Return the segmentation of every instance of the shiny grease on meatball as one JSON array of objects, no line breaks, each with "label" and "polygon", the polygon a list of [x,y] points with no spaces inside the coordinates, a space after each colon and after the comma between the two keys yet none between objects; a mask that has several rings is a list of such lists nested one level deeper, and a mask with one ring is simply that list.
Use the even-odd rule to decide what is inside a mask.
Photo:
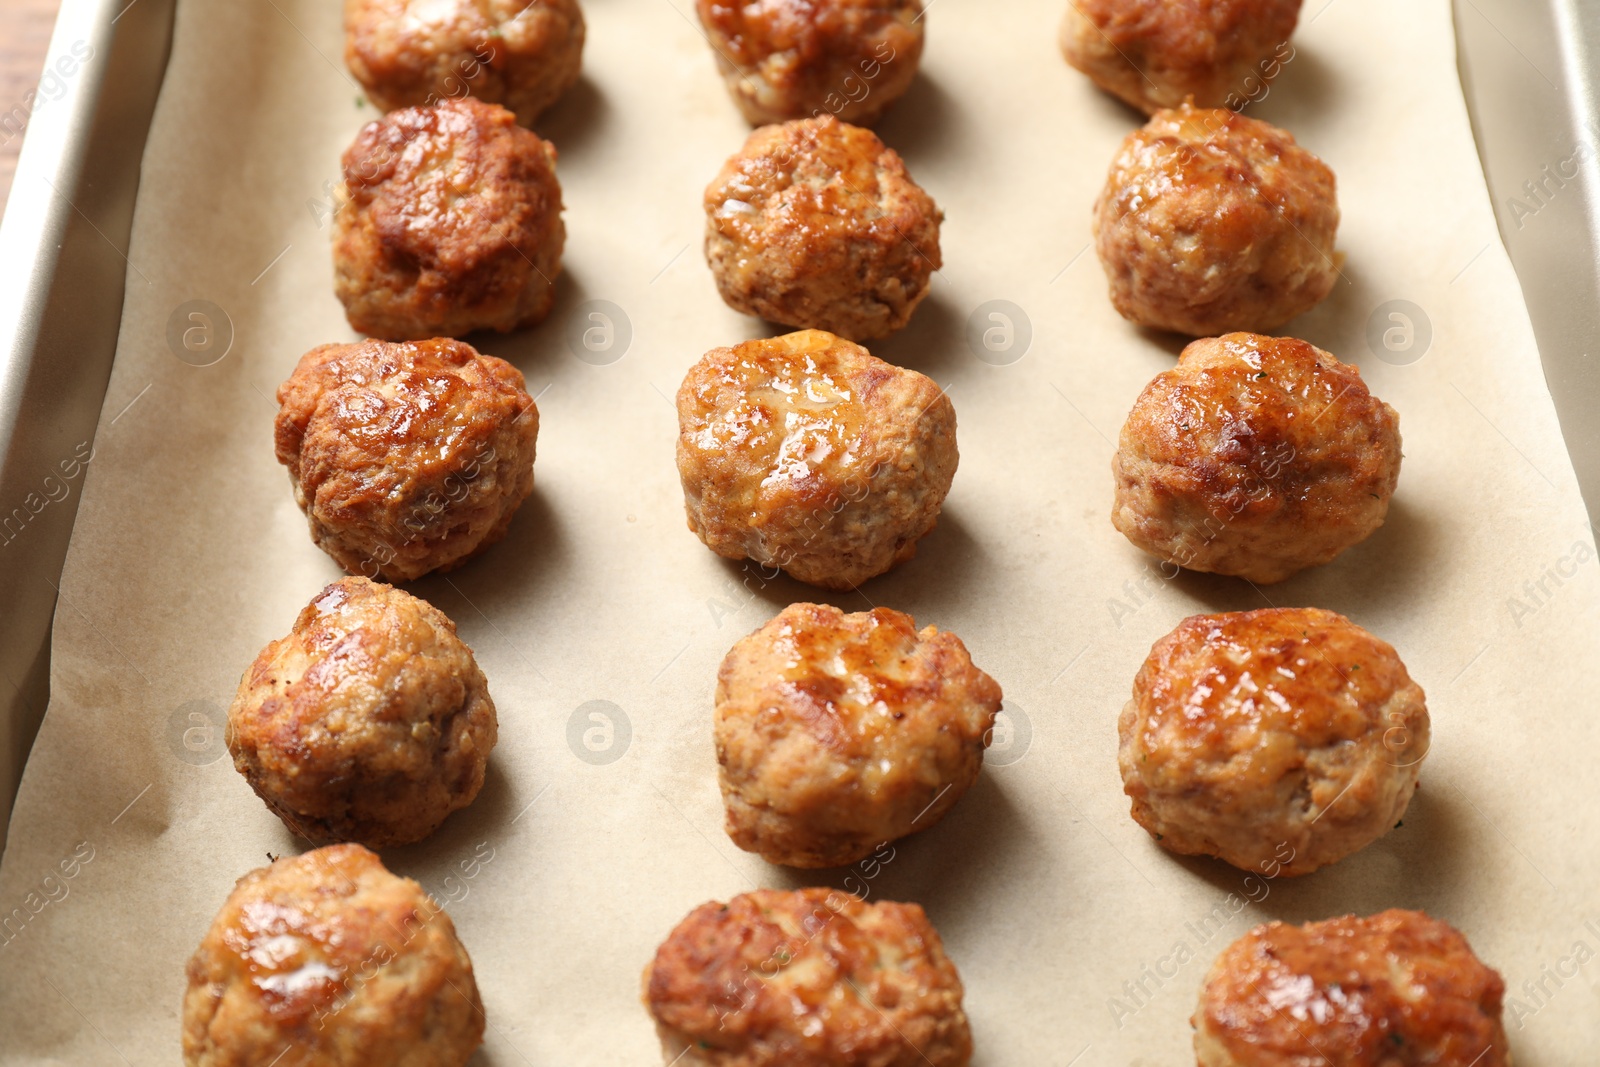
[{"label": "shiny grease on meatball", "polygon": [[1275,922],[1261,925],[1223,950],[1207,977],[1193,1021],[1198,1067],[1509,1067],[1512,1061],[1502,1022],[1503,978],[1478,959],[1464,937],[1451,926],[1417,911],[1391,910],[1369,917],[1348,916],[1297,926]]},{"label": "shiny grease on meatball", "polygon": [[1059,39],[1066,60],[1101,88],[1148,114],[1163,108],[1176,108],[1188,99],[1198,107],[1239,109],[1263,95],[1295,53],[1288,40],[1296,27],[1302,0],[1069,0]]},{"label": "shiny grease on meatball", "polygon": [[481,355],[463,342],[439,339],[415,343],[364,342],[321,346],[308,352],[276,394],[281,407],[275,422],[276,456],[288,469],[297,501],[308,519],[313,540],[350,573],[407,582],[436,569],[449,570],[501,538],[532,487],[539,414],[519,371],[501,358]]},{"label": "shiny grease on meatball", "polygon": [[1212,854],[1237,867],[1270,875],[1303,875],[1351,854],[1385,834],[1400,820],[1416,788],[1420,765],[1429,748],[1430,723],[1423,693],[1391,646],[1338,614],[1317,609],[1266,609],[1190,617],[1155,645],[1135,679],[1132,698],[1119,716],[1119,765],[1134,819],[1164,847],[1179,854]]},{"label": "shiny grease on meatball", "polygon": [[1367,390],[1358,369],[1303,341],[1236,334],[1190,343],[1174,368],[1157,375],[1139,396],[1124,425],[1112,466],[1116,487],[1111,521],[1134,545],[1177,566],[1265,583],[1280,581],[1307,567],[1327,563],[1377,530],[1385,520],[1403,459],[1397,414]]},{"label": "shiny grease on meatball", "polygon": [[441,100],[464,96],[502,105],[516,114],[519,123],[528,126],[578,80],[585,37],[585,20],[577,0],[345,0],[346,63],[375,105],[385,111],[436,104]]},{"label": "shiny grease on meatball", "polygon": [[1185,107],[1157,112],[1145,127],[1129,135],[1120,148],[1095,207],[1094,230],[1097,251],[1109,282],[1112,303],[1123,317],[1139,325],[1203,337],[1235,331],[1267,332],[1314,307],[1331,291],[1340,273],[1334,243],[1340,215],[1333,172],[1285,131],[1225,109],[1208,110]]},{"label": "shiny grease on meatball", "polygon": [[360,333],[390,340],[417,340],[439,336],[460,336],[476,330],[507,331],[536,324],[550,313],[565,238],[555,147],[517,124],[514,115],[497,105],[467,98],[442,100],[437,106],[401,109],[365,126],[345,153],[333,237],[335,288],[351,326]]},{"label": "shiny grease on meatball", "polygon": [[372,852],[358,845],[335,845],[292,858],[282,858],[241,878],[189,962],[182,1023],[182,1052],[188,1067],[463,1067],[482,1041],[485,1019],[471,963],[448,915],[413,881],[391,875]]},{"label": "shiny grease on meatball", "polygon": [[714,733],[729,835],[741,849],[759,853],[770,862],[804,868],[840,866],[860,861],[880,845],[937,823],[977,779],[1002,695],[998,683],[974,665],[960,638],[931,626],[918,631],[911,616],[885,608],[848,615],[831,606],[795,603],[732,648],[719,669]]},{"label": "shiny grease on meatball", "polygon": [[228,714],[227,744],[237,769],[292,832],[316,844],[353,840],[374,848],[411,843],[429,836],[452,812],[470,805],[483,784],[487,760],[497,740],[497,714],[484,675],[450,619],[424,601],[392,587],[352,576],[329,585],[301,612],[288,635],[267,645],[245,673]]},{"label": "shiny grease on meatball", "polygon": [[865,901],[825,888],[789,891],[762,890],[703,905],[691,912],[662,944],[644,975],[644,999],[661,1039],[664,1062],[682,1067],[966,1067],[972,1055],[972,1037],[962,1005],[963,986],[936,933],[919,905]]},{"label": "shiny grease on meatball", "polygon": [[900,156],[869,131],[825,117],[755,130],[739,153],[729,159],[703,196],[707,220],[706,255],[724,301],[736,310],[793,327],[825,330],[856,341],[886,337],[904,326],[930,289],[932,275],[942,264],[939,241],[942,214],[930,196],[911,179]]},{"label": "shiny grease on meatball", "polygon": [[731,96],[752,126],[829,114],[848,122],[868,125],[909,88],[917,72],[924,43],[923,3],[919,0],[697,0],[696,8]]},{"label": "shiny grease on meatball", "polygon": [[849,589],[915,556],[917,541],[933,530],[958,463],[955,412],[946,395],[924,375],[887,364],[856,345],[821,331],[805,331],[711,351],[689,370],[677,396],[679,423],[677,460],[690,529],[717,554],[780,568],[798,580],[832,589]]}]

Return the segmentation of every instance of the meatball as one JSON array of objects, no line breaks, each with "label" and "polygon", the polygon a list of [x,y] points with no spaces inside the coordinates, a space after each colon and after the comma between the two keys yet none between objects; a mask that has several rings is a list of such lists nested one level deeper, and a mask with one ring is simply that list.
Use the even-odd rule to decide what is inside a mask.
[{"label": "meatball", "polygon": [[1403,458],[1395,410],[1369,393],[1356,368],[1301,340],[1237,334],[1190,343],[1175,367],[1158,375],[1139,396],[1122,430],[1112,466],[1116,484],[1112,524],[1137,547],[1179,566],[1267,583],[1280,581],[1307,567],[1327,563],[1383,525]]},{"label": "meatball", "polygon": [[1164,847],[1175,853],[1211,855],[1270,877],[1303,875],[1345,857],[1382,836],[1401,818],[1417,786],[1420,764],[1429,749],[1430,724],[1424,696],[1391,646],[1338,614],[1318,609],[1273,609],[1190,617],[1156,643],[1135,679],[1133,694],[1119,717],[1119,765],[1134,819]]},{"label": "meatball", "polygon": [[911,179],[900,157],[869,131],[826,117],[757,129],[705,191],[706,255],[723,300],[733,309],[792,327],[822,329],[856,341],[887,337],[904,326],[930,289],[932,275],[942,264],[939,241],[942,214],[930,196]]},{"label": "meatball", "polygon": [[187,987],[183,1004],[182,1051],[188,1067],[464,1067],[482,1041],[485,1019],[470,960],[448,915],[413,880],[396,877],[366,847],[333,845],[293,858],[282,858],[241,878],[187,965]]},{"label": "meatball", "polygon": [[788,891],[762,890],[703,905],[691,912],[662,944],[644,974],[644,1000],[656,1024],[666,1063],[683,1067],[966,1067],[972,1055],[972,1038],[962,1005],[963,987],[939,937],[918,905],[882,901],[873,903],[833,890],[811,888]]},{"label": "meatball", "polygon": [[551,309],[565,236],[554,146],[516,124],[514,116],[503,108],[468,98],[444,100],[436,106],[398,110],[364,127],[344,155],[333,238],[335,288],[351,326],[360,333],[391,340],[417,340],[490,329],[504,332],[542,322]]},{"label": "meatball", "polygon": [[481,355],[463,342],[438,339],[416,343],[367,342],[321,346],[308,352],[276,394],[281,407],[275,422],[276,456],[288,469],[297,501],[308,518],[312,539],[350,573],[407,582],[435,570],[450,570],[501,538],[532,487],[539,414],[518,370],[499,358]]},{"label": "meatball", "polygon": [[290,831],[316,844],[353,840],[374,848],[413,843],[430,835],[451,813],[472,803],[483,783],[487,761],[497,739],[497,713],[471,649],[461,641],[451,620],[427,603],[403,591],[359,577],[347,577],[328,586],[299,614],[289,635],[267,645],[244,674],[228,714],[227,743],[237,769]]},{"label": "meatball", "polygon": [[802,582],[846,591],[914,557],[918,540],[933,530],[958,465],[955,412],[947,396],[927,376],[880,361],[855,344],[820,331],[805,331],[713,350],[691,368],[677,394],[679,425],[677,460],[690,529],[718,555],[780,568]]},{"label": "meatball", "polygon": [[1224,950],[1208,974],[1193,1021],[1198,1067],[1507,1067],[1512,1062],[1501,1018],[1504,981],[1477,958],[1460,931],[1417,911],[1389,910],[1368,918],[1349,916],[1297,926],[1274,922],[1259,926]]},{"label": "meatball", "polygon": [[345,0],[346,63],[376,106],[385,111],[436,104],[441,100],[467,95],[507,107],[527,127],[578,80],[585,37],[585,20],[576,0]]},{"label": "meatball", "polygon": [[1295,54],[1288,42],[1298,22],[1301,0],[1070,0],[1059,39],[1066,60],[1100,87],[1146,113],[1182,105],[1186,99],[1203,108],[1239,109],[1262,95]]},{"label": "meatball", "polygon": [[885,608],[848,615],[831,606],[795,603],[732,648],[719,670],[714,733],[729,835],[741,849],[759,853],[770,862],[804,868],[843,866],[862,860],[881,845],[937,823],[977,779],[1002,695],[999,684],[974,665],[960,638],[931,626],[918,631],[911,616]]},{"label": "meatball", "polygon": [[1339,216],[1333,171],[1281,129],[1225,110],[1203,110],[1185,107],[1160,112],[1123,142],[1095,207],[1094,236],[1116,311],[1138,325],[1204,337],[1235,331],[1269,331],[1312,308],[1330,292],[1338,277],[1340,257],[1333,251]]},{"label": "meatball", "polygon": [[916,76],[924,43],[923,0],[695,0],[698,13],[733,101],[753,126],[828,113],[848,122],[869,124],[906,91]]}]

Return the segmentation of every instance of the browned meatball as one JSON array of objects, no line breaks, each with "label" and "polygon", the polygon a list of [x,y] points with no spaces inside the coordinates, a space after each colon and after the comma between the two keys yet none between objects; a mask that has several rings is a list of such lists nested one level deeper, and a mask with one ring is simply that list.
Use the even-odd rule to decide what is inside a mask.
[{"label": "browned meatball", "polygon": [[466,96],[502,105],[515,113],[520,124],[529,125],[579,78],[586,24],[578,0],[345,0],[346,63],[374,104],[384,111],[435,104],[442,100]]},{"label": "browned meatball", "polygon": [[241,878],[188,964],[181,1049],[187,1067],[463,1067],[481,1043],[486,1022],[471,963],[449,917],[415,882],[389,873],[373,853],[358,845],[335,845],[292,858],[282,858]]},{"label": "browned meatball", "polygon": [[739,847],[775,863],[804,868],[842,866],[861,860],[881,845],[937,823],[977,779],[1002,695],[998,683],[974,665],[960,638],[931,626],[918,631],[911,616],[885,608],[848,615],[831,606],[802,603],[789,606],[756,632],[738,642],[723,661],[718,677],[714,734],[729,835]]},{"label": "browned meatball", "polygon": [[1188,97],[1198,107],[1239,109],[1262,95],[1295,53],[1288,43],[1296,25],[1303,0],[1069,0],[1059,40],[1066,60],[1105,90],[1146,113],[1182,105]]},{"label": "browned meatball", "polygon": [[356,841],[374,848],[415,842],[429,836],[452,812],[471,804],[483,784],[488,757],[497,740],[497,713],[471,649],[458,638],[453,622],[432,606],[402,590],[350,576],[328,586],[300,614],[288,636],[268,644],[245,673],[228,714],[227,743],[237,769],[291,831],[313,842]]},{"label": "browned meatball", "polygon": [[308,517],[312,539],[350,573],[406,582],[436,569],[448,571],[501,538],[532,486],[539,413],[518,370],[498,357],[484,356],[462,342],[442,339],[401,345],[375,341],[321,346],[308,352],[276,394],[281,407],[275,423],[276,457],[288,468],[298,504]]},{"label": "browned meatball", "polygon": [[336,292],[355,331],[390,340],[417,340],[491,329],[505,332],[539,323],[550,311],[565,238],[555,147],[519,125],[506,109],[468,98],[444,100],[436,106],[398,110],[364,127],[345,154],[333,238]]},{"label": "browned meatball", "polygon": [[754,133],[705,191],[704,204],[707,220],[706,255],[722,297],[733,309],[793,327],[825,330],[856,341],[886,337],[904,326],[930,289],[932,275],[942,264],[939,241],[942,214],[932,199],[909,176],[901,158],[870,132],[827,117],[762,128]]},{"label": "browned meatball", "polygon": [[1465,938],[1451,926],[1417,911],[1389,910],[1368,918],[1349,916],[1297,926],[1274,922],[1259,926],[1224,950],[1210,970],[1193,1020],[1198,1067],[1509,1067],[1512,1061],[1501,1019],[1504,981],[1475,956]]},{"label": "browned meatball", "polygon": [[972,1038],[962,1005],[963,987],[939,937],[918,905],[889,902],[866,903],[856,897],[823,888],[788,891],[763,890],[700,906],[684,919],[661,946],[644,974],[644,998],[661,1038],[664,1062],[677,1067],[966,1067],[972,1055]]},{"label": "browned meatball", "polygon": [[1227,111],[1184,108],[1157,112],[1148,124],[1124,140],[1095,207],[1094,230],[1097,251],[1108,278],[1112,303],[1123,317],[1139,325],[1204,337],[1235,331],[1267,332],[1314,307],[1330,292],[1340,273],[1334,246],[1339,215],[1333,171],[1281,129]]},{"label": "browned meatball", "polygon": [[1133,695],[1119,717],[1119,765],[1134,817],[1164,848],[1180,854],[1206,854],[1269,877],[1306,874],[1351,854],[1387,833],[1403,815],[1416,787],[1420,765],[1429,748],[1430,724],[1423,693],[1391,646],[1334,612],[1295,608],[1192,616],[1155,644],[1134,682]]},{"label": "browned meatball", "polygon": [[923,0],[696,0],[696,7],[733,100],[753,126],[830,114],[850,123],[870,124],[909,88],[917,72],[924,43]]},{"label": "browned meatball", "polygon": [[717,554],[780,568],[799,580],[832,589],[850,589],[915,556],[917,541],[933,529],[958,464],[955,412],[947,397],[927,376],[880,361],[858,346],[821,331],[806,331],[711,351],[691,368],[677,394],[679,425],[677,460],[690,528]]},{"label": "browned meatball", "polygon": [[1112,466],[1116,484],[1112,524],[1138,547],[1178,566],[1270,583],[1331,560],[1382,526],[1400,473],[1401,441],[1395,410],[1369,393],[1356,368],[1301,340],[1236,334],[1189,344],[1174,368],[1160,374],[1142,391],[1124,426]]}]

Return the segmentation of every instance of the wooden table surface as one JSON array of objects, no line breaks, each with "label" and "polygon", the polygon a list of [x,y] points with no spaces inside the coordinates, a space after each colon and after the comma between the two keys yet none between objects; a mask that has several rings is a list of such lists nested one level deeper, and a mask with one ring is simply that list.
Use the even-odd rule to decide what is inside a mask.
[{"label": "wooden table surface", "polygon": [[36,87],[44,64],[59,0],[0,0],[0,210],[2,210],[11,186],[17,155],[23,139],[22,132],[14,132],[29,110],[27,94]]}]

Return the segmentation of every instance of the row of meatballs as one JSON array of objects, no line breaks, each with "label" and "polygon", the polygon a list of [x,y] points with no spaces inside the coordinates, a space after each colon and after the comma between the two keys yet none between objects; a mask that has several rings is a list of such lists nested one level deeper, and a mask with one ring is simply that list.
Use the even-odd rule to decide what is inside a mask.
[{"label": "row of meatballs", "polygon": [[[374,104],[387,111],[464,95],[503,105],[528,127],[577,82],[581,69],[587,23],[577,0],[344,0],[345,61]],[[908,90],[916,76],[926,40],[925,4],[920,0],[695,0],[695,13],[734,103],[753,126],[827,114],[869,125]],[[1202,106],[1240,108],[1267,87],[1294,56],[1288,42],[1297,26],[1302,0],[1069,0],[1060,30],[1059,42],[1066,60],[1106,91],[1148,114],[1193,99]]]},{"label": "row of meatballs", "polygon": [[[360,845],[341,843],[280,860],[242,877],[190,962],[183,1017],[185,1062],[236,1067],[271,1064],[463,1067],[482,1042],[487,1020],[470,959],[448,915],[413,881],[390,874],[375,854]],[[666,1064],[711,1067],[966,1067],[974,1042],[957,971],[920,906],[814,889],[756,891],[696,908],[669,934],[643,972],[643,998],[656,1023]],[[1369,917],[1348,916],[1299,926],[1273,922],[1255,928],[1219,953],[1204,981],[1192,1021],[1199,1067],[1403,1067],[1506,1067],[1510,1062],[1500,1016],[1504,984],[1455,929],[1418,911],[1391,910]]]},{"label": "row of meatballs", "polygon": [[[1274,609],[1191,617],[1153,647],[1118,723],[1120,769],[1134,818],[1170,852],[1214,855],[1246,871],[1297,876],[1335,862],[1383,835],[1406,811],[1431,742],[1424,695],[1390,646],[1343,617],[1320,609]],[[870,857],[875,848],[937,823],[976,781],[1002,705],[1001,686],[974,664],[960,638],[885,607],[851,615],[825,605],[797,602],[731,648],[717,677],[713,734],[729,835],[738,846],[779,865],[811,869],[847,866]],[[228,716],[227,742],[238,770],[293,834],[318,844],[353,841],[376,848],[417,843],[477,796],[497,734],[496,711],[483,674],[450,620],[432,606],[397,588],[352,576],[329,585],[303,610],[289,635],[266,646],[245,674]]]},{"label": "row of meatballs", "polygon": [[[298,836],[333,844],[243,877],[191,961],[184,1010],[184,1055],[191,1064],[266,1063],[294,1049],[288,1062],[465,1064],[486,1025],[469,959],[445,913],[413,882],[391,876],[365,847],[417,841],[476,795],[495,736],[494,707],[473,656],[438,610],[396,588],[351,576],[326,588],[248,670],[229,714],[228,746],[253,788]],[[1305,875],[1372,842],[1404,814],[1430,743],[1425,698],[1391,647],[1342,617],[1313,609],[1275,609],[1189,618],[1152,648],[1119,721],[1119,763],[1135,819],[1169,851],[1212,855],[1265,878]],[[719,672],[712,729],[730,838],[774,863],[806,868],[854,865],[870,879],[903,837],[936,824],[976,781],[1001,703],[1000,685],[975,666],[959,638],[886,608],[849,615],[821,604],[794,604],[731,649]],[[957,972],[921,908],[820,889],[757,892],[696,908],[663,943],[644,975],[643,994],[668,1062],[710,1066],[967,1065],[974,1047]],[[1300,1063],[1453,1065],[1510,1063],[1500,1019],[1503,983],[1450,927],[1415,912],[1292,926],[1265,924],[1234,944],[1212,966],[1194,1020],[1202,1067]]]},{"label": "row of meatballs", "polygon": [[[934,529],[959,465],[955,408],[928,376],[882,361],[852,342],[814,329],[712,350],[690,368],[678,392],[677,462],[690,528],[717,555],[783,570],[800,581],[835,590],[852,589],[914,557],[919,541]],[[1336,558],[1384,524],[1403,458],[1397,414],[1368,390],[1356,368],[1301,340],[1233,333],[1194,342],[1141,392],[1124,424],[1113,462],[1112,522],[1133,544],[1171,566],[1271,583]],[[307,353],[278,392],[275,445],[316,543],[350,573],[400,582],[456,567],[503,536],[531,488],[540,412],[515,367],[453,339],[323,345]]]},{"label": "row of meatballs", "polygon": [[[1397,420],[1348,366],[1303,342],[1261,336],[1318,303],[1338,276],[1334,176],[1285,132],[1237,114],[1286,64],[1299,0],[1074,0],[1060,32],[1067,60],[1153,119],[1122,145],[1095,210],[1095,239],[1117,310],[1132,322],[1203,337],[1135,403],[1115,459],[1117,529],[1169,564],[1270,582],[1331,559],[1381,526],[1399,469]],[[458,565],[502,535],[531,486],[538,413],[516,370],[447,337],[533,325],[550,313],[564,238],[554,147],[524,128],[577,79],[585,29],[575,0],[348,0],[346,60],[387,117],[365,128],[347,153],[335,237],[336,289],[356,330],[388,341],[315,349],[281,390],[276,442],[316,541],[351,573],[402,581]],[[904,327],[940,266],[938,208],[867,125],[911,85],[923,45],[923,6],[916,0],[698,0],[697,10],[736,104],[758,130],[706,191],[707,260],[729,306],[805,332],[708,353],[679,390],[679,464],[691,528],[718,554],[781,568],[803,581],[846,590],[910,558],[936,519],[957,467],[954,408],[927,378],[877,361],[854,344]],[[486,1024],[470,961],[447,915],[413,882],[390,875],[368,849],[422,839],[478,793],[498,726],[481,670],[445,615],[402,591],[355,576],[329,586],[248,670],[229,714],[229,751],[252,787],[296,835],[332,844],[243,877],[190,963],[183,1038],[186,1063],[464,1064]],[[1296,609],[1192,617],[1152,649],[1119,721],[1119,763],[1134,818],[1172,852],[1211,855],[1270,877],[1305,874],[1372,842],[1406,810],[1430,736],[1424,697],[1390,647],[1336,614]],[[713,730],[729,836],[772,862],[806,868],[882,862],[893,841],[936,823],[977,779],[1002,696],[957,638],[887,609],[855,614],[797,603],[731,650],[719,674]],[[760,892],[697,908],[663,943],[643,979],[668,1063],[715,1065],[966,1065],[973,1051],[958,975],[921,908],[811,889]],[[1294,926],[1266,924],[1226,949],[1208,975],[1194,1020],[1200,1064],[1507,1064],[1499,979],[1449,926],[1412,911]]]},{"label": "row of meatballs", "polygon": [[[1340,615],[1318,609],[1275,609],[1191,617],[1153,647],[1118,723],[1120,769],[1134,818],[1164,847],[1177,853],[1213,855],[1252,873],[1303,875],[1336,861],[1383,835],[1405,813],[1431,742],[1425,697],[1391,647]],[[976,781],[1002,705],[1001,686],[974,664],[960,639],[886,607],[849,615],[825,605],[797,602],[730,649],[718,675],[713,733],[729,835],[738,846],[777,864],[810,869],[847,866],[869,857],[877,847],[937,823]],[[238,770],[293,834],[318,844],[352,840],[376,848],[420,842],[478,794],[497,735],[497,716],[484,675],[450,620],[428,603],[390,585],[350,576],[327,587],[302,611],[289,635],[267,645],[245,673],[228,715],[227,743]]]}]

